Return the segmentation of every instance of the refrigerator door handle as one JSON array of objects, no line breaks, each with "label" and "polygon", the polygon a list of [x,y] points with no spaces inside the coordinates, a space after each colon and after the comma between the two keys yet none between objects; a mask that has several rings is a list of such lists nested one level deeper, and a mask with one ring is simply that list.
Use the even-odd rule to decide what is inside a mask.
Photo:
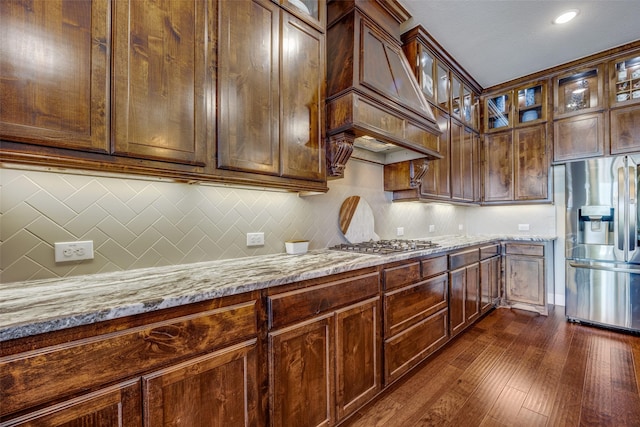
[{"label": "refrigerator door handle", "polygon": [[631,253],[636,251],[637,216],[636,209],[637,209],[636,190],[636,175],[634,167],[628,167],[628,173],[629,191],[628,196],[629,204],[627,216],[628,216],[628,226],[627,230],[628,234],[628,245],[629,257],[627,260],[631,257]]},{"label": "refrigerator door handle", "polygon": [[640,269],[626,268],[607,266],[602,265],[586,264],[581,263],[569,262],[570,267],[579,268],[597,270],[617,272],[626,273],[636,274],[640,274]]},{"label": "refrigerator door handle", "polygon": [[[615,234],[616,246],[618,250],[623,251],[625,250],[625,232],[626,228],[625,213],[625,187],[624,170],[623,166],[618,168],[617,184],[618,188],[617,191],[616,222],[615,220],[616,226]],[[626,259],[626,252],[625,255],[625,259]]]}]

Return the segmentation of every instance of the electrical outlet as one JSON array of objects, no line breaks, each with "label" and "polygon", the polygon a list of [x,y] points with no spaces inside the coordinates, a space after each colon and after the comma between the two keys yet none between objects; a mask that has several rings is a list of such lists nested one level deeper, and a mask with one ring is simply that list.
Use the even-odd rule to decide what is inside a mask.
[{"label": "electrical outlet", "polygon": [[429,225],[429,232],[435,232],[435,225]]},{"label": "electrical outlet", "polygon": [[397,237],[403,236],[404,234],[404,227],[397,227],[397,230],[396,231]]},{"label": "electrical outlet", "polygon": [[529,231],[530,229],[530,225],[528,224],[518,224],[518,230],[521,231]]},{"label": "electrical outlet", "polygon": [[79,241],[77,242],[62,242],[54,243],[55,258],[55,262],[66,262],[83,260],[88,259],[94,259],[93,245],[93,241]]},{"label": "electrical outlet", "polygon": [[264,233],[262,232],[256,232],[252,233],[247,233],[246,238],[246,244],[248,247],[255,246],[263,246],[264,244]]},{"label": "electrical outlet", "polygon": [[458,230],[461,231],[463,230],[463,224],[459,224],[458,226]]}]

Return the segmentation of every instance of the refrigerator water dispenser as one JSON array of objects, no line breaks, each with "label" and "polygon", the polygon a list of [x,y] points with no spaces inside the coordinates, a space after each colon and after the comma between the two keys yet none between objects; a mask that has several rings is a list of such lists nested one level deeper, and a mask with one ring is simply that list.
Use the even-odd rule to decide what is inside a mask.
[{"label": "refrigerator water dispenser", "polygon": [[614,209],[609,206],[582,206],[578,211],[578,243],[583,244],[614,245]]}]

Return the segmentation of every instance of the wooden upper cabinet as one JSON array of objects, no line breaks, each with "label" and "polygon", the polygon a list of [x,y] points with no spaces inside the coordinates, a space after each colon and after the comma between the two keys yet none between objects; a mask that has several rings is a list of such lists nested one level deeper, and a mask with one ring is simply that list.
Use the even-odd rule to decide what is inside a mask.
[{"label": "wooden upper cabinet", "polygon": [[609,88],[610,95],[609,99],[611,107],[610,114],[610,137],[612,154],[632,153],[640,151],[640,52],[625,56],[609,63]]},{"label": "wooden upper cabinet", "polygon": [[[549,170],[549,158],[547,151],[546,124],[538,125],[514,130],[514,138],[515,154],[514,158],[515,176],[514,198],[516,201],[535,200],[544,200],[548,198],[549,182],[548,176]],[[495,156],[494,152],[491,156]]]},{"label": "wooden upper cabinet", "polygon": [[114,115],[114,154],[138,158],[159,160],[204,166],[207,155],[207,102],[210,95],[207,76],[209,56],[207,49],[206,36],[208,15],[214,11],[209,1],[187,1],[175,0],[160,2],[146,0],[114,1],[114,92],[115,96]]},{"label": "wooden upper cabinet", "polygon": [[610,126],[611,154],[633,153],[640,151],[640,105],[631,105],[626,107],[611,110],[610,115]]},{"label": "wooden upper cabinet", "polygon": [[554,161],[558,162],[577,159],[601,156],[605,154],[605,134],[604,113],[596,112],[558,120],[554,122]]},{"label": "wooden upper cabinet", "polygon": [[498,133],[485,136],[484,155],[484,193],[483,198],[485,202],[509,201],[513,200],[514,194],[514,176],[513,161],[514,157],[513,140],[513,133],[508,131]]},{"label": "wooden upper cabinet", "polygon": [[283,39],[281,56],[282,60],[281,70],[282,80],[280,87],[280,97],[282,105],[281,130],[280,134],[282,162],[282,176],[319,181],[326,180],[326,165],[323,138],[324,122],[323,117],[324,93],[323,89],[325,76],[324,67],[325,37],[298,19],[285,13],[282,24],[282,35]]},{"label": "wooden upper cabinet", "polygon": [[423,196],[429,196],[440,197],[445,199],[450,198],[451,194],[450,177],[450,157],[451,153],[450,140],[450,119],[448,115],[440,112],[440,110],[436,110],[436,120],[442,132],[438,139],[438,153],[443,156],[441,159],[430,161],[428,169],[422,180],[420,191]]},{"label": "wooden upper cabinet", "polygon": [[477,201],[475,189],[477,185],[478,181],[476,177],[477,172],[477,150],[478,136],[456,120],[452,118],[451,123],[451,143],[450,147],[451,159],[450,173],[451,183],[451,198],[457,201],[472,202]]},{"label": "wooden upper cabinet", "polygon": [[306,23],[281,10],[276,4],[265,0],[225,1],[219,3],[220,25],[218,36],[218,110],[217,168],[324,182],[326,176],[323,137],[324,122],[325,36]]},{"label": "wooden upper cabinet", "polygon": [[224,1],[219,3],[218,62],[218,110],[217,167],[224,169],[233,169],[277,175],[279,171],[279,43],[280,12],[277,5],[265,0],[252,0],[248,1]]},{"label": "wooden upper cabinet", "polygon": [[640,103],[640,52],[635,52],[635,54],[630,55],[614,60],[609,63],[609,102],[612,107],[625,106],[631,104],[636,104]]},{"label": "wooden upper cabinet", "polygon": [[603,92],[604,68],[601,64],[597,66],[575,69],[555,77],[553,81],[554,89],[554,119],[584,114],[603,110],[605,106]]},{"label": "wooden upper cabinet", "polygon": [[280,0],[280,4],[297,16],[319,30],[324,31],[326,27],[326,0]]},{"label": "wooden upper cabinet", "polygon": [[87,151],[109,152],[109,124],[110,14],[111,3],[107,0],[85,1],[57,0],[44,0],[26,1],[2,0],[0,4],[1,23],[0,28],[0,139]]}]

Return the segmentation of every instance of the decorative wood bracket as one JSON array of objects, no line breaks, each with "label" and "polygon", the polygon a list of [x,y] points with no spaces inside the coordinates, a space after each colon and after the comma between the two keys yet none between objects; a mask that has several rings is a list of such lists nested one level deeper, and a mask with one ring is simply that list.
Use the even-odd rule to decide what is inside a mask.
[{"label": "decorative wood bracket", "polygon": [[410,163],[410,188],[418,188],[421,184],[422,179],[424,175],[425,175],[429,168],[429,160],[425,158],[423,159],[412,160]]},{"label": "decorative wood bracket", "polygon": [[327,146],[327,174],[329,178],[342,178],[344,175],[344,171],[346,164],[350,157],[353,151],[353,145],[355,137],[355,134],[348,132],[343,132],[330,136]]}]

